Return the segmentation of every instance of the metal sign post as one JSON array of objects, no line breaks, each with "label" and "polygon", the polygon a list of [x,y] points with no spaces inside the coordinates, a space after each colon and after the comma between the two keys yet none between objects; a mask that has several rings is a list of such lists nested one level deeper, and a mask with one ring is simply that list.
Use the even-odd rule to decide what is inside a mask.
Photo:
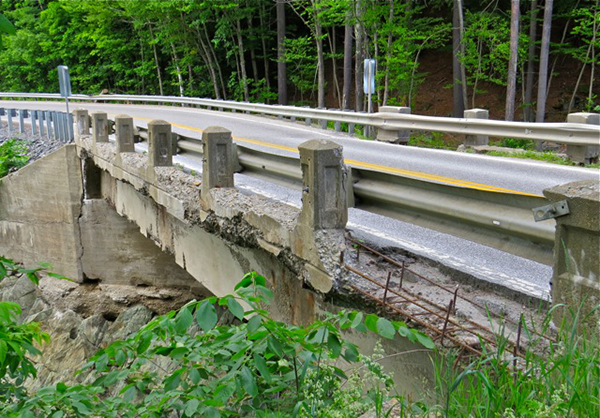
[{"label": "metal sign post", "polygon": [[[363,83],[364,93],[368,95],[368,113],[373,113],[372,96],[375,90],[375,84],[376,62],[374,59],[364,59],[364,78]],[[367,128],[367,135],[365,136],[371,137],[371,128],[369,125]]]},{"label": "metal sign post", "polygon": [[60,92],[61,97],[65,97],[66,106],[66,110],[69,114],[68,98],[71,94],[71,83],[70,78],[69,71],[67,66],[61,65],[57,67],[58,71],[59,82]]}]

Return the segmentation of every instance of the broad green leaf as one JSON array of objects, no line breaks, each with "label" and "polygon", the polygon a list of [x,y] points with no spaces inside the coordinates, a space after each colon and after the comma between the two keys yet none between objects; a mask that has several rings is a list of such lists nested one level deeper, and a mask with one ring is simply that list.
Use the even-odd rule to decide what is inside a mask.
[{"label": "broad green leaf", "polygon": [[148,332],[144,332],[141,336],[141,340],[136,350],[137,354],[141,354],[145,352],[149,347],[151,343],[152,339],[152,335]]},{"label": "broad green leaf", "polygon": [[342,347],[341,343],[336,335],[330,333],[328,337],[328,342],[327,340],[328,347],[331,352],[331,357],[335,358],[339,357],[341,353]]},{"label": "broad green leaf", "polygon": [[200,401],[197,399],[190,399],[186,404],[184,412],[185,416],[187,416],[191,417],[195,415],[197,411],[200,404]]},{"label": "broad green leaf", "polygon": [[344,352],[343,356],[346,361],[351,362],[356,362],[359,354],[357,349],[355,345],[353,343],[352,345],[348,345],[348,346]]},{"label": "broad green leaf", "polygon": [[62,394],[63,392],[64,394],[67,389],[67,385],[62,382],[58,382],[56,386],[56,390],[57,392]]},{"label": "broad green leaf", "polygon": [[16,30],[12,23],[4,16],[0,13],[0,32],[2,32],[10,35],[14,35],[16,32]]},{"label": "broad green leaf", "polygon": [[377,327],[377,323],[379,318],[376,314],[370,314],[366,316],[365,321],[366,328],[371,331],[375,333],[378,333]]},{"label": "broad green leaf", "polygon": [[206,332],[212,329],[216,325],[218,318],[215,307],[211,304],[204,300],[196,312],[196,320],[202,330]]},{"label": "broad green leaf", "polygon": [[189,374],[189,377],[193,384],[198,385],[201,379],[201,378],[200,374],[198,370],[194,368],[194,370],[193,368]]},{"label": "broad green leaf", "polygon": [[271,384],[272,380],[271,375],[268,369],[266,362],[266,360],[257,353],[254,353],[254,359],[255,365],[257,369],[263,377],[267,383]]},{"label": "broad green leaf", "polygon": [[243,307],[233,298],[228,298],[227,303],[228,308],[233,315],[240,320],[243,320],[245,312],[244,311]]},{"label": "broad green leaf", "polygon": [[351,327],[353,328],[357,328],[362,322],[364,316],[362,312],[357,312],[352,322]]},{"label": "broad green leaf", "polygon": [[115,360],[117,365],[120,366],[124,364],[127,358],[127,357],[126,353],[122,350],[118,350],[116,355]]},{"label": "broad green leaf", "polygon": [[6,276],[7,272],[5,267],[4,266],[3,262],[0,261],[0,280],[1,280]]},{"label": "broad green leaf", "polygon": [[432,339],[428,336],[416,330],[412,330],[418,342],[426,348],[431,349],[435,349],[435,344]]},{"label": "broad green leaf", "polygon": [[180,369],[176,371],[171,375],[164,380],[164,387],[166,391],[171,391],[177,389],[180,383],[181,377],[182,369]]},{"label": "broad green leaf", "polygon": [[242,366],[240,376],[241,383],[243,388],[250,396],[254,398],[258,395],[258,388],[254,376],[250,370],[247,366]]},{"label": "broad green leaf", "polygon": [[267,345],[270,350],[279,357],[282,358],[283,356],[283,348],[281,342],[279,342],[279,340],[272,336],[270,336],[267,341]]},{"label": "broad green leaf", "polygon": [[193,317],[191,313],[189,308],[185,307],[179,313],[176,319],[175,331],[180,334],[186,332],[189,327],[193,321]]},{"label": "broad green leaf", "polygon": [[203,409],[198,416],[200,416],[204,418],[221,418],[221,414],[218,409],[212,406],[210,406]]},{"label": "broad green leaf", "polygon": [[84,404],[81,402],[73,402],[72,405],[77,411],[78,412],[83,415],[89,415],[90,411],[88,407]]},{"label": "broad green leaf", "polygon": [[3,365],[6,358],[7,351],[8,351],[6,342],[4,340],[0,340],[0,366],[2,363]]},{"label": "broad green leaf", "polygon": [[247,327],[248,333],[251,334],[253,333],[261,326],[262,322],[262,318],[260,315],[256,315],[254,316],[248,320]]},{"label": "broad green leaf", "polygon": [[396,331],[393,325],[390,321],[385,318],[379,318],[376,325],[377,329],[377,333],[383,337],[389,339],[393,339],[395,335]]}]

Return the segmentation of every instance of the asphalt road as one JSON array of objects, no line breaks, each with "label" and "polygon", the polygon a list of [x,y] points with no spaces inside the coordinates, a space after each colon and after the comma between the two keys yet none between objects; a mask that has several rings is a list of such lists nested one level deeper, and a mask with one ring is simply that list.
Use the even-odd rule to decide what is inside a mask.
[{"label": "asphalt road", "polygon": [[[600,178],[599,170],[563,166],[534,161],[492,157],[442,150],[415,148],[357,139],[342,133],[336,133],[289,122],[238,113],[226,113],[184,107],[98,104],[92,103],[71,103],[71,109],[82,107],[94,111],[105,111],[110,115],[127,114],[135,118],[137,123],[144,124],[153,119],[163,119],[173,124],[173,130],[189,136],[199,135],[205,127],[217,125],[231,130],[235,141],[251,147],[283,155],[297,155],[297,146],[304,141],[317,138],[329,139],[344,146],[344,156],[349,164],[358,166],[375,165],[377,169],[405,176],[478,189],[503,191],[512,193],[540,195],[545,188],[574,181]],[[549,282],[552,272],[550,267],[491,248],[435,231],[356,209],[350,209],[348,227],[356,237],[376,242],[380,245],[398,246],[419,255],[429,258],[486,281],[498,284],[538,298],[548,298]],[[236,178],[236,186],[252,192],[260,193],[295,206],[300,206],[300,191],[238,174]],[[57,110],[65,110],[64,103],[40,102],[0,101],[0,107]],[[199,172],[198,163],[181,156],[179,162]]]}]

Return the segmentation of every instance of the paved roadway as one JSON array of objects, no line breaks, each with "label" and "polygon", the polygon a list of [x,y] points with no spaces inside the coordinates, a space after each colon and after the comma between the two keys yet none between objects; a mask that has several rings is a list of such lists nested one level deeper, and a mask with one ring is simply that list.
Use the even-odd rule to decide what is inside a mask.
[{"label": "paved roadway", "polygon": [[[142,125],[153,119],[164,119],[173,124],[174,131],[190,136],[199,135],[206,126],[217,125],[231,130],[236,141],[255,148],[283,155],[297,155],[297,146],[304,141],[317,138],[329,139],[342,145],[347,163],[360,167],[369,167],[414,178],[472,188],[522,194],[541,195],[544,188],[579,180],[600,178],[599,170],[563,166],[538,162],[412,147],[404,147],[378,142],[359,140],[344,134],[273,119],[239,113],[226,113],[185,107],[99,104],[87,103],[71,103],[71,108],[83,107],[93,111],[105,111],[112,116],[123,113],[131,116]],[[358,238],[377,241],[381,245],[397,246],[440,262],[484,280],[500,284],[535,297],[547,298],[552,271],[550,267],[497,250],[441,233],[356,209],[350,209],[348,226]],[[292,189],[239,174],[236,178],[236,185],[249,191],[260,193],[296,206],[300,206],[300,192]],[[64,110],[64,104],[55,102],[34,102],[0,101],[0,107],[55,110]],[[197,163],[182,156],[179,162],[198,171]]]}]

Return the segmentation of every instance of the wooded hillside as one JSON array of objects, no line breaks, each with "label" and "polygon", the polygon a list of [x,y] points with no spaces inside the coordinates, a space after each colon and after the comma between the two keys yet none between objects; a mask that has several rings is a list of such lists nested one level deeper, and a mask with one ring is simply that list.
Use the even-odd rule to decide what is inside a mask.
[{"label": "wooded hillside", "polygon": [[[458,117],[464,108],[488,107],[488,92],[503,96],[494,118],[522,119],[542,121],[547,110],[559,100],[546,105],[546,91],[560,87],[560,111],[597,111],[600,107],[596,78],[600,40],[597,35],[600,18],[598,0],[478,0],[35,0],[1,0],[0,11],[17,28],[16,34],[2,37],[4,49],[0,54],[0,91],[58,92],[57,65],[69,65],[74,93],[99,93],[105,89],[112,93],[176,95],[366,110],[362,84],[364,58],[377,59],[376,105],[415,106],[420,92],[452,98],[451,112]],[[418,111],[427,115],[428,107],[419,102]],[[437,83],[430,82],[433,71],[437,74]],[[556,83],[557,74],[567,82]],[[423,69],[424,56],[430,64]]]}]

